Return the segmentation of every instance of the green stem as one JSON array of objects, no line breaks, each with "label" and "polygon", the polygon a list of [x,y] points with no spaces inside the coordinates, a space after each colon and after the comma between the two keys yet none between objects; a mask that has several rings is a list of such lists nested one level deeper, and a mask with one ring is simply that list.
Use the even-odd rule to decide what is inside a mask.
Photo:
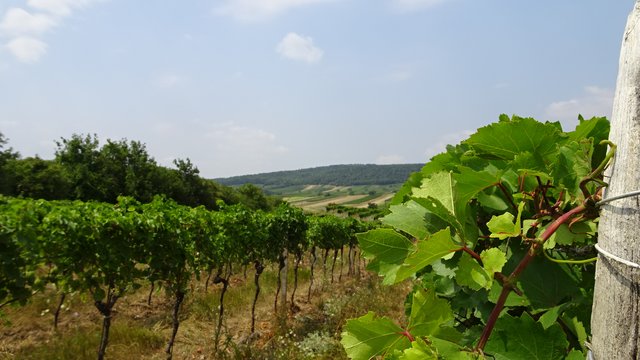
[{"label": "green stem", "polygon": [[586,259],[578,260],[560,259],[556,259],[552,257],[545,251],[543,251],[544,256],[549,260],[556,263],[563,264],[585,264],[593,262],[597,261],[597,257],[590,258]]}]

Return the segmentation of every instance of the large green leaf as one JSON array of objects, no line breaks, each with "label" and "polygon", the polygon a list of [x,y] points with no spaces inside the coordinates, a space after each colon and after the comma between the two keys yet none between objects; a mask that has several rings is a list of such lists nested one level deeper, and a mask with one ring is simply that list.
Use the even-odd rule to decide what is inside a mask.
[{"label": "large green leaf", "polygon": [[372,312],[369,312],[360,318],[348,320],[344,328],[342,336],[341,342],[349,358],[358,360],[361,359],[365,360],[397,350],[402,350],[410,347],[410,343],[409,338],[401,334],[405,331],[389,319],[385,317],[376,318]]},{"label": "large green leaf", "polygon": [[541,123],[529,118],[521,118],[515,117],[510,121],[503,121],[480,128],[475,134],[472,135],[464,142],[469,145],[477,152],[484,155],[499,159],[510,160],[520,153],[528,152],[532,154],[536,154],[545,159],[552,157],[556,152],[556,146],[563,143],[567,138],[558,128],[556,125],[549,123]]},{"label": "large green leaf", "polygon": [[578,291],[578,279],[571,276],[566,270],[566,266],[551,262],[541,257],[535,257],[519,277],[518,282],[519,287],[530,302],[534,309],[547,309],[558,305],[570,295]]},{"label": "large green leaf", "polygon": [[494,185],[500,181],[499,172],[493,173],[486,171],[475,171],[466,167],[460,166],[455,173],[445,171],[432,174],[430,177],[424,179],[421,187],[414,190],[413,195],[417,202],[419,198],[437,200],[430,202],[442,206],[436,209],[436,205],[424,206],[430,211],[449,223],[456,231],[461,238],[473,243],[476,241],[478,233],[477,227],[473,219],[468,219],[467,214],[467,209],[469,201],[475,197],[480,191]]},{"label": "large green leaf", "polygon": [[490,288],[493,280],[493,274],[489,275],[478,262],[467,253],[463,253],[459,261],[456,273],[456,282],[462,286],[466,286],[475,291],[479,290],[482,288]]},{"label": "large green leaf", "polygon": [[403,235],[391,229],[375,229],[361,234],[357,234],[359,245],[365,257],[374,260],[392,264],[401,264],[414,247],[413,243]]},{"label": "large green leaf", "polygon": [[401,230],[417,239],[424,239],[429,233],[427,230],[426,222],[427,210],[415,201],[410,200],[400,205],[393,205],[388,209],[392,212],[382,219],[382,223],[393,227],[397,230]]},{"label": "large green leaf", "polygon": [[454,215],[439,201],[431,197],[425,198],[413,198],[413,200],[427,210],[425,217],[425,227],[429,233],[435,233],[449,226],[453,228],[456,233],[460,234],[464,232],[464,227]]},{"label": "large green leaf", "polygon": [[450,230],[447,228],[436,233],[424,240],[418,241],[416,251],[410,254],[402,265],[398,270],[396,275],[395,282],[401,281],[414,275],[428,265],[446,256],[459,249],[460,245],[454,243],[451,237]]},{"label": "large green leaf", "polygon": [[594,146],[593,156],[591,160],[591,164],[592,168],[596,168],[604,159],[607,149],[607,145],[599,145],[601,141],[608,139],[610,127],[609,121],[604,117],[594,117],[588,120],[583,119],[580,115],[579,119],[579,123],[573,132],[568,133],[570,140],[579,141],[582,139],[592,139]]},{"label": "large green leaf", "polygon": [[551,165],[551,175],[553,179],[554,185],[561,188],[564,187],[572,197],[580,197],[582,194],[579,185],[582,179],[591,173],[591,157],[593,149],[593,144],[588,140],[584,140],[580,142],[572,141],[560,147],[559,147],[557,155]]},{"label": "large green leaf", "polygon": [[484,350],[486,354],[497,360],[549,360],[564,359],[568,344],[566,337],[561,327],[556,324],[545,330],[540,323],[535,322],[525,311],[518,319],[507,314],[499,319],[489,340]]},{"label": "large green leaf", "polygon": [[415,197],[424,198],[433,198],[437,200],[454,216],[459,218],[464,214],[458,214],[456,211],[456,197],[454,187],[454,178],[452,172],[438,172],[423,180],[423,181],[419,189],[415,189],[413,193]]},{"label": "large green leaf", "polygon": [[409,320],[408,330],[414,337],[421,336],[426,336],[436,334],[441,325],[453,320],[454,316],[448,301],[444,299],[440,299],[436,296],[434,291],[430,289],[425,292],[421,290],[414,291],[411,312]]}]

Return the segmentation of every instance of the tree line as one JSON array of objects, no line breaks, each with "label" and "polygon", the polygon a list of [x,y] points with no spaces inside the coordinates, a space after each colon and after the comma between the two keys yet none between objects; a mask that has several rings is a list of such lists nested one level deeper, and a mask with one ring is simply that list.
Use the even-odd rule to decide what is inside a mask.
[{"label": "tree line", "polygon": [[148,152],[144,143],[137,141],[107,139],[106,143],[101,145],[97,135],[83,135],[75,134],[67,139],[63,138],[56,142],[55,158],[51,160],[42,159],[38,156],[22,158],[17,151],[8,146],[8,139],[0,132],[0,194],[14,196],[52,200],[92,200],[111,203],[116,203],[118,196],[130,196],[141,202],[150,202],[155,195],[163,195],[183,205],[192,206],[202,205],[211,210],[217,209],[219,199],[226,204],[236,204],[241,203],[252,209],[268,210],[278,205],[279,199],[266,196],[258,187],[248,184],[235,188],[229,187],[201,177],[198,168],[188,159],[174,159],[174,169],[158,165],[154,159]]},{"label": "tree line", "polygon": [[386,165],[364,164],[352,164],[350,165],[335,165],[288,171],[283,171],[260,174],[239,176],[216,179],[219,183],[227,185],[241,185],[249,183],[264,186],[270,186],[321,185],[350,186],[359,185],[380,185],[403,184],[411,173],[419,171],[423,164],[402,164]]}]

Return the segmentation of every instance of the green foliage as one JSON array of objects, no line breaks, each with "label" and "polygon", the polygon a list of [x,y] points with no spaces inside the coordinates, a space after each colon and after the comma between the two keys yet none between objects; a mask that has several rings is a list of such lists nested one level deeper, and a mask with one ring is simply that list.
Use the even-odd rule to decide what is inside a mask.
[{"label": "green foliage", "polygon": [[[600,143],[607,138],[609,126],[605,118],[582,119],[574,132],[563,132],[558,123],[541,123],[529,118],[501,116],[500,122],[481,128],[462,143],[431,159],[418,174],[412,175],[391,203],[390,212],[381,222],[391,228],[372,230],[358,236],[363,255],[370,260],[370,268],[384,277],[384,283],[391,284],[410,278],[417,278],[415,290],[408,302],[410,306],[406,326],[370,313],[361,318],[349,321],[342,342],[350,358],[365,359],[377,356],[393,359],[437,358],[456,359],[486,358],[507,359],[563,359],[581,354],[588,330],[594,265],[552,262],[540,254],[550,250],[559,258],[567,259],[587,248],[592,252],[596,237],[597,211],[595,207],[602,184],[601,162],[607,161],[606,146]],[[416,314],[428,314],[432,322]],[[416,318],[426,325],[416,327]]]},{"label": "green foliage", "polygon": [[188,159],[174,159],[175,170],[157,165],[155,161],[148,153],[144,144],[140,142],[123,140],[115,141],[108,139],[102,147],[96,135],[81,135],[75,134],[70,138],[57,141],[56,159],[52,160],[44,160],[37,157],[21,159],[11,148],[5,149],[6,140],[0,132],[0,193],[9,196],[17,196],[52,200],[65,199],[89,201],[90,200],[115,203],[119,196],[128,196],[142,202],[149,202],[157,195],[163,195],[172,199],[180,204],[194,207],[202,205],[211,210],[218,209],[218,200],[228,204],[242,203],[253,209],[270,210],[280,202],[276,199],[266,196],[260,188],[249,185],[238,190],[224,186],[200,177],[198,168]]},{"label": "green foliage", "polygon": [[221,184],[237,186],[245,184],[253,184],[261,186],[267,186],[274,185],[280,187],[296,185],[333,185],[338,186],[371,185],[399,184],[405,181],[412,172],[420,171],[420,164],[384,165],[365,164],[356,164],[352,165],[336,165],[289,171],[284,171],[216,179]]}]

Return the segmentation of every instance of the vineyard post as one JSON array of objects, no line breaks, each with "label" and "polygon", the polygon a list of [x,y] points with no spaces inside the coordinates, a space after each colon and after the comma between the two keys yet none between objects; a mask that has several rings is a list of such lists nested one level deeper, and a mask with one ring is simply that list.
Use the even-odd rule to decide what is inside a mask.
[{"label": "vineyard post", "polygon": [[[640,352],[640,270],[605,256],[601,252],[596,267],[594,298],[591,324],[592,328],[592,350],[596,360],[605,359],[639,359]],[[604,199],[640,189],[640,0],[637,0],[627,22],[621,49],[618,75],[612,115],[610,140],[618,146],[613,166],[609,168],[605,178],[609,183]],[[613,201],[602,205],[599,229],[598,246],[603,250],[634,263],[640,263],[640,201],[637,196]]]}]

